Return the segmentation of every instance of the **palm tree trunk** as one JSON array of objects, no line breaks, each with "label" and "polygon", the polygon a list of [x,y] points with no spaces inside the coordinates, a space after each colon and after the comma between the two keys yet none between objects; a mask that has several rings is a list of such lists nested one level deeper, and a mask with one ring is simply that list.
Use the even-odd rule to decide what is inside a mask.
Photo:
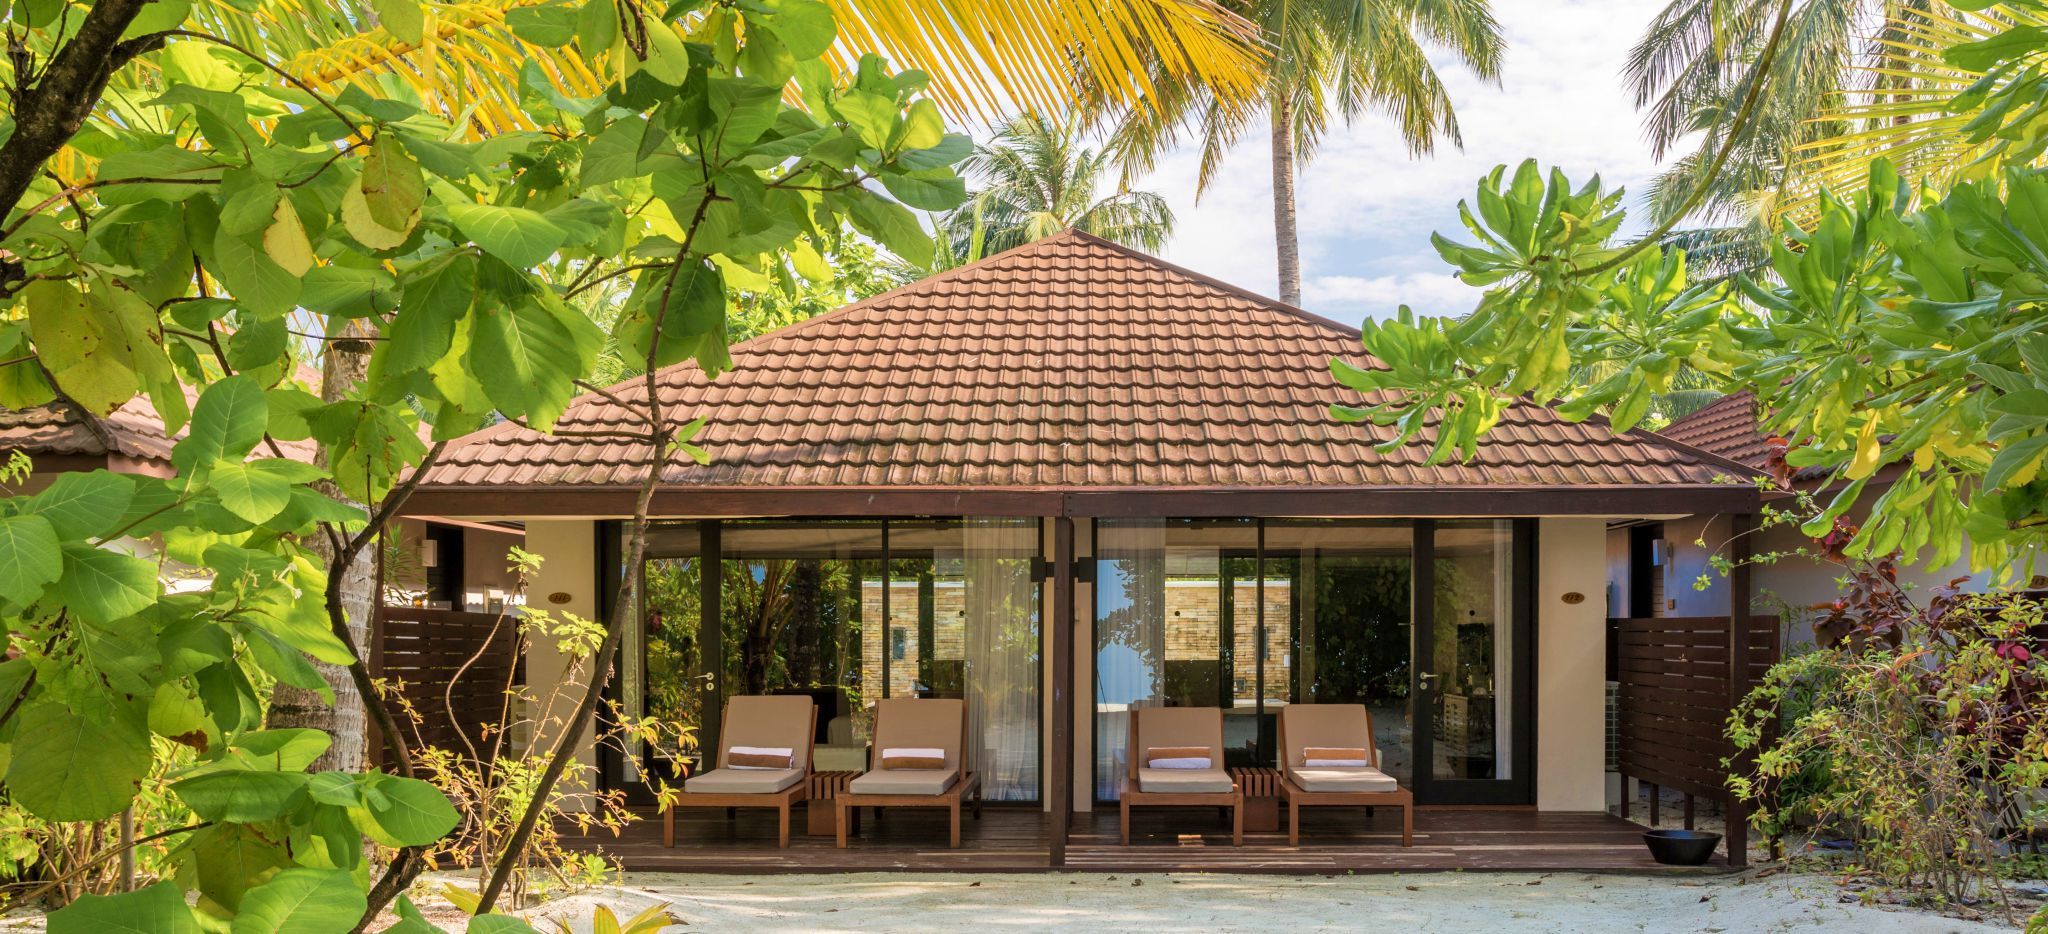
[{"label": "palm tree trunk", "polygon": [[1270,111],[1272,121],[1271,148],[1274,220],[1280,299],[1286,304],[1300,306],[1302,286],[1296,210],[1294,143],[1292,120],[1293,107],[1284,93],[1276,89]]},{"label": "palm tree trunk", "polygon": [[[315,661],[314,665],[333,692],[335,700],[331,706],[316,692],[278,683],[274,689],[267,724],[271,728],[298,727],[320,729],[333,739],[327,751],[309,767],[311,771],[334,770],[357,772],[367,770],[367,710],[347,667]],[[373,561],[367,554],[352,562],[342,582],[342,604],[354,650],[370,652],[370,621],[376,602]],[[339,401],[366,376],[368,354],[360,341],[325,341],[320,393],[323,402]],[[306,543],[328,566],[331,574],[335,555],[328,536],[315,533]],[[361,323],[331,319],[332,334],[359,333]],[[316,457],[324,466],[328,454],[322,447]]]}]

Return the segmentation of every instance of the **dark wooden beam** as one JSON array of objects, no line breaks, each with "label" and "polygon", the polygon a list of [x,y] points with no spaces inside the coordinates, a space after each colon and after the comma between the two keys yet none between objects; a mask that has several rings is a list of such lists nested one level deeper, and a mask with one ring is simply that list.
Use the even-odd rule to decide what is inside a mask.
[{"label": "dark wooden beam", "polygon": [[[655,515],[679,517],[942,515],[1078,516],[1111,518],[1289,516],[1318,517],[1417,517],[1578,515],[1645,516],[1754,512],[1760,501],[1757,489],[1736,485],[1670,487],[1645,485],[1632,487],[1457,488],[1453,487],[1096,489],[1052,488],[667,488],[656,493],[652,508]],[[634,490],[607,488],[478,486],[422,486],[406,501],[406,515],[611,517],[631,514]]]},{"label": "dark wooden beam", "polygon": [[[1748,653],[1751,629],[1751,577],[1750,568],[1756,524],[1754,515],[1746,512],[1730,514],[1728,558],[1731,563],[1729,574],[1728,708],[1732,711],[1740,704],[1751,688]],[[1747,866],[1748,826],[1748,806],[1731,791],[1726,793],[1726,845],[1729,866],[1738,868]],[[1731,766],[1739,770],[1744,767],[1748,757],[1738,755]]]},{"label": "dark wooden beam", "polygon": [[1075,594],[1075,526],[1073,518],[1061,516],[1054,519],[1052,624],[1049,650],[1052,660],[1052,688],[1049,778],[1046,784],[1049,804],[1049,842],[1050,862],[1053,867],[1063,867],[1073,810],[1074,639],[1076,603]]}]

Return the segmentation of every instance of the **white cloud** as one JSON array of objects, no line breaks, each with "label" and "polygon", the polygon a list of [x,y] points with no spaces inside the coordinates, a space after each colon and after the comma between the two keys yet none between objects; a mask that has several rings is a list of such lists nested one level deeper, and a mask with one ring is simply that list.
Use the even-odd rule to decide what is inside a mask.
[{"label": "white cloud", "polygon": [[1449,273],[1409,273],[1368,277],[1344,275],[1321,276],[1304,279],[1304,303],[1325,316],[1348,322],[1393,316],[1400,305],[1407,304],[1419,315],[1456,316],[1471,311],[1481,296],[1481,290],[1465,284]]},{"label": "white cloud", "polygon": [[[1499,85],[1482,82],[1445,60],[1438,65],[1454,102],[1465,144],[1462,152],[1444,143],[1433,156],[1412,158],[1386,119],[1374,115],[1332,132],[1296,183],[1305,271],[1305,304],[1315,311],[1346,320],[1386,314],[1403,301],[1421,310],[1460,311],[1470,308],[1471,296],[1454,308],[1441,307],[1469,289],[1455,282],[1427,242],[1430,231],[1461,237],[1455,206],[1493,166],[1532,157],[1563,168],[1576,184],[1597,171],[1610,184],[1640,190],[1658,166],[1640,132],[1640,117],[1620,75],[1626,53],[1661,4],[1646,0],[1498,0],[1493,5],[1509,44]],[[1262,293],[1276,293],[1267,137],[1263,133],[1246,139],[1229,155],[1217,184],[1197,203],[1194,194],[1199,155],[1193,148],[1171,154],[1138,186],[1166,195],[1179,218],[1166,258]]]}]

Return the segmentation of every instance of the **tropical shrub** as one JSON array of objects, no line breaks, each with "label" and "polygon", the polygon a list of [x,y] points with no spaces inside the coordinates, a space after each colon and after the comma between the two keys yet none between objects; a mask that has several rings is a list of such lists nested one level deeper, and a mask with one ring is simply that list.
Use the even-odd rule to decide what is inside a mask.
[{"label": "tropical shrub", "polygon": [[[2048,784],[2048,662],[2039,653],[2048,646],[2048,607],[2037,593],[1962,593],[1953,585],[1936,590],[1922,610],[1901,615],[1897,598],[1872,600],[1873,612],[1857,626],[1777,665],[1730,718],[1730,733],[1739,752],[1754,756],[1749,768],[1730,780],[1736,793],[1754,804],[1765,824],[1782,829],[1801,817],[1853,840],[1857,865],[1891,886],[1958,907],[1994,902],[2007,920],[2016,920],[2001,878],[2010,872],[2011,857],[2048,819],[2041,788]],[[1888,590],[1876,582],[1865,591]]]},{"label": "tropical shrub", "polygon": [[[516,105],[535,128],[473,139],[475,113],[443,114],[391,75],[319,89],[269,60],[243,37],[204,30],[263,4],[42,0],[8,8],[10,131],[0,143],[0,201],[13,209],[0,228],[0,406],[57,405],[93,428],[113,408],[143,396],[177,440],[168,478],[82,471],[27,485],[12,477],[0,502],[0,779],[8,802],[36,820],[80,827],[115,818],[147,794],[173,798],[196,818],[170,835],[159,881],[132,892],[84,895],[49,917],[52,931],[122,928],[362,929],[404,891],[462,815],[431,782],[364,664],[346,586],[410,491],[409,476],[454,437],[498,419],[549,430],[611,342],[647,370],[691,360],[714,374],[726,366],[728,288],[768,291],[821,273],[820,257],[856,232],[915,262],[934,247],[909,209],[947,210],[965,197],[951,165],[970,151],[924,94],[927,78],[867,56],[836,74],[822,62],[838,33],[831,8],[815,0],[746,0],[653,8],[608,0],[534,3],[504,26],[521,42],[576,50],[595,83],[573,93],[538,69],[524,70]],[[265,728],[274,684],[333,700],[334,680],[362,695],[389,772],[315,767],[334,739],[316,730]],[[547,756],[501,853],[521,852],[610,671],[597,665],[576,717]],[[649,399],[624,440],[642,445],[651,479],[671,457],[698,456],[687,428]],[[379,0],[379,20],[423,36],[437,11],[411,0]],[[607,289],[621,300],[608,335],[575,307]],[[321,395],[296,381],[299,363],[318,356],[328,369]],[[488,913],[513,871],[501,858],[477,906]],[[624,611],[605,621],[598,658],[615,652]],[[161,757],[169,739],[191,763]]]}]

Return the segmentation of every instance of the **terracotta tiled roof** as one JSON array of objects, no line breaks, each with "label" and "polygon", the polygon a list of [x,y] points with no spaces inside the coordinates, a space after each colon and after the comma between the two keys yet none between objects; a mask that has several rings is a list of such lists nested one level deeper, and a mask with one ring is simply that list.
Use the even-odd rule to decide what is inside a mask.
[{"label": "terracotta tiled roof", "polygon": [[[1331,357],[1363,358],[1356,331],[1083,234],[1069,231],[734,346],[735,368],[713,382],[689,363],[659,373],[666,411],[679,422],[703,415],[709,423],[697,439],[713,459],[703,467],[680,457],[666,469],[666,485],[710,488],[922,488],[1002,489],[1530,487],[1705,485],[1742,468],[1642,431],[1615,436],[1603,423],[1573,424],[1538,406],[1515,407],[1469,462],[1428,466],[1426,438],[1384,454],[1373,449],[1392,430],[1339,422],[1327,410],[1331,403],[1358,400],[1328,373]],[[629,487],[637,483],[646,452],[636,443],[532,432],[507,422],[472,434],[450,447],[423,479],[422,489]],[[620,406],[591,394],[574,402],[558,423],[565,430],[607,429],[630,423]],[[635,378],[610,390],[625,400],[642,398],[644,383]]]},{"label": "terracotta tiled roof", "polygon": [[[20,410],[0,408],[0,451],[18,450],[32,457],[43,455],[118,455],[168,469],[173,446],[187,434],[183,428],[174,436],[167,437],[162,423],[148,397],[136,396],[99,420],[107,436],[104,442],[77,411],[59,402]],[[291,459],[312,462],[314,447],[310,441],[280,442],[280,450]],[[298,377],[317,389],[319,374],[316,370],[302,369]],[[187,405],[196,402],[196,390],[186,387]],[[259,448],[255,456],[270,456],[268,448]]]},{"label": "terracotta tiled roof", "polygon": [[1765,469],[1770,461],[1767,440],[1758,430],[1756,404],[1753,394],[1746,390],[1725,396],[1703,408],[1670,424],[1659,433],[1664,437],[1760,469]]}]

